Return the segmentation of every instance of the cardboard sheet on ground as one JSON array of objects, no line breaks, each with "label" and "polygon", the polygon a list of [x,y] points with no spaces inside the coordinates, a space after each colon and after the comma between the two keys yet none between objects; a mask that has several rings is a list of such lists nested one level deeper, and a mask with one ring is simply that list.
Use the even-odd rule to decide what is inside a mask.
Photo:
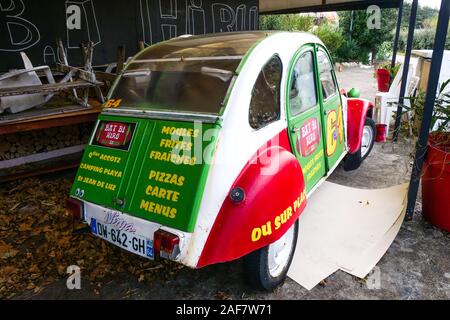
[{"label": "cardboard sheet on ground", "polygon": [[310,290],[321,281],[339,269],[361,278],[365,277],[382,257],[392,243],[401,227],[406,207],[407,184],[385,189],[373,190],[357,189],[326,182],[308,199],[308,204],[299,221],[299,233],[296,251],[288,276],[307,289]]}]

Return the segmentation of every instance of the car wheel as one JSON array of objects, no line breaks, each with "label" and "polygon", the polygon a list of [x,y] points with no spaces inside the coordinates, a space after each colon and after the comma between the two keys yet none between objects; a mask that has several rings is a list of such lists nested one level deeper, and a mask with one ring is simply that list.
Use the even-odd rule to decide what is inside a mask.
[{"label": "car wheel", "polygon": [[372,150],[374,145],[376,132],[376,128],[374,120],[370,118],[366,118],[365,124],[363,130],[361,146],[359,150],[355,153],[347,156],[344,162],[344,171],[350,171],[358,169],[363,161],[367,158]]},{"label": "car wheel", "polygon": [[246,278],[250,284],[257,289],[271,291],[278,287],[286,278],[287,273],[291,264],[296,247],[298,232],[298,219],[291,228],[277,241],[248,255],[244,259],[244,266]]}]

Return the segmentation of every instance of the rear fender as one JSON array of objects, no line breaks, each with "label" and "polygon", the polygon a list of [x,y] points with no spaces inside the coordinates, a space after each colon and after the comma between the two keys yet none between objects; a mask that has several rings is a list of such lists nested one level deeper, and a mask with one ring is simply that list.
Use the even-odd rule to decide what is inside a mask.
[{"label": "rear fender", "polygon": [[349,149],[349,153],[352,154],[356,153],[361,147],[362,135],[366,117],[368,116],[372,116],[374,107],[373,103],[366,99],[356,98],[347,98],[347,144]]},{"label": "rear fender", "polygon": [[273,140],[260,149],[244,167],[232,187],[241,187],[245,192],[245,201],[235,204],[228,196],[224,201],[209,235],[197,266],[199,268],[207,265],[234,260],[276,241],[292,226],[306,206],[306,194],[303,174],[299,163],[291,151],[286,129],[277,138],[280,142],[272,144]]}]

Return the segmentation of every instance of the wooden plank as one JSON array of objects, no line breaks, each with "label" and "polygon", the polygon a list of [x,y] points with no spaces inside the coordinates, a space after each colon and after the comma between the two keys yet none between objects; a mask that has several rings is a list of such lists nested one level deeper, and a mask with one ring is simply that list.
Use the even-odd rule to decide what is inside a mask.
[{"label": "wooden plank", "polygon": [[96,79],[95,74],[94,72],[90,72],[80,68],[76,67],[68,66],[61,64],[57,64],[57,70],[63,72],[67,73],[71,71],[75,72],[76,76],[82,80],[84,80],[93,84],[96,84]]},{"label": "wooden plank", "polygon": [[118,47],[117,56],[117,61],[116,74],[119,75],[122,71],[124,67],[126,57],[125,56],[125,46],[123,45]]},{"label": "wooden plank", "polygon": [[27,119],[23,119],[16,121],[9,121],[6,123],[0,125],[0,134],[10,134],[19,132],[23,132],[54,127],[72,125],[82,123],[87,123],[96,121],[101,110],[101,107],[96,107],[73,112],[53,114],[54,115],[48,115],[41,117],[35,117]]},{"label": "wooden plank", "polygon": [[98,80],[102,81],[106,81],[113,82],[116,80],[117,76],[116,74],[109,73],[100,71],[96,71],[95,74]]},{"label": "wooden plank", "polygon": [[60,157],[82,152],[86,146],[84,145],[73,146],[59,149],[46,152],[42,152],[21,157],[8,160],[0,161],[0,170],[8,169],[42,161]]},{"label": "wooden plank", "polygon": [[48,84],[27,86],[20,87],[4,88],[0,88],[0,97],[10,96],[14,96],[27,94],[46,93],[53,93],[66,90],[73,89],[77,89],[88,88],[103,85],[103,83],[99,82],[95,84],[84,81],[78,80],[73,82],[65,83]]},{"label": "wooden plank", "polygon": [[78,168],[82,157],[82,153],[71,155],[58,159],[48,160],[38,163],[27,165],[17,168],[13,171],[4,172],[0,171],[0,183],[6,182],[29,177],[37,176],[61,171]]}]

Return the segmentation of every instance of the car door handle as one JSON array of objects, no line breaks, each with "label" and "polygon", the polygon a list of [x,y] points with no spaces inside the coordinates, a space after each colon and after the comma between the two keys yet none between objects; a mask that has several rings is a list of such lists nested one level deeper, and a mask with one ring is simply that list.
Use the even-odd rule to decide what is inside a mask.
[{"label": "car door handle", "polygon": [[301,129],[299,128],[293,128],[292,130],[291,128],[291,133],[299,133]]}]

